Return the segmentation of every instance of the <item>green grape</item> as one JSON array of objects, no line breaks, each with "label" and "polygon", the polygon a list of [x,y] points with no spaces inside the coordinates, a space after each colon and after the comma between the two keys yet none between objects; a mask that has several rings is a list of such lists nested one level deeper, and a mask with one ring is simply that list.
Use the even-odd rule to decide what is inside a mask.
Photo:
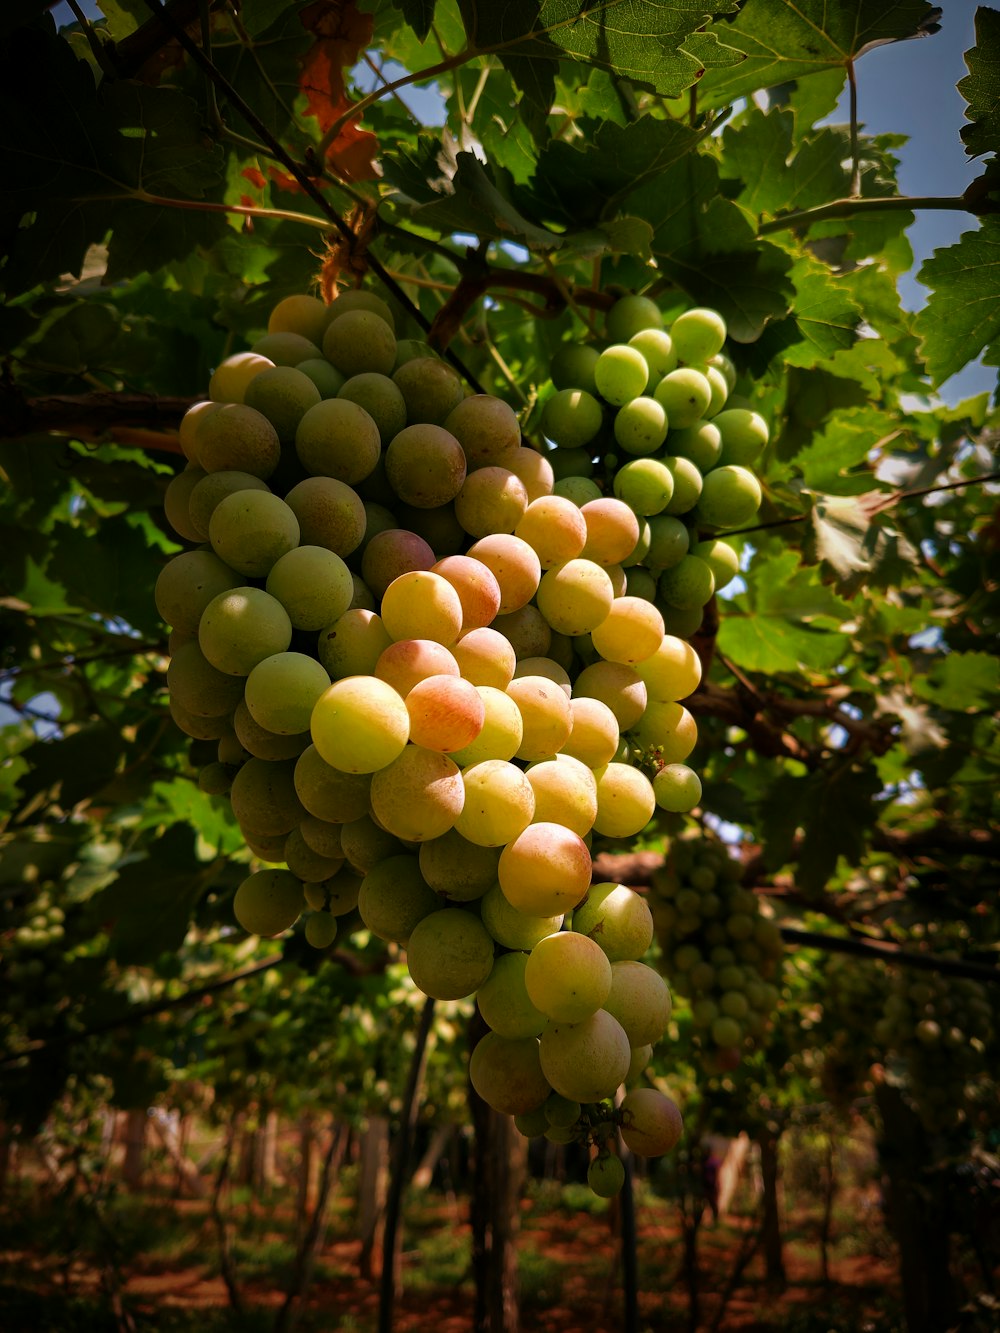
[{"label": "green grape", "polygon": [[343,917],[353,913],[358,906],[363,879],[345,867],[316,887],[323,891],[323,907],[334,916]]},{"label": "green grape", "polygon": [[483,724],[475,738],[470,743],[451,752],[453,760],[463,769],[488,760],[512,760],[522,746],[524,731],[522,716],[517,703],[502,690],[494,686],[474,686],[483,705]]},{"label": "green grape", "polygon": [[334,478],[317,476],[300,481],[285,495],[285,501],[299,523],[301,545],[321,546],[345,558],[359,546],[364,537],[366,519],[363,503],[359,495],[349,485]]},{"label": "green grape", "polygon": [[269,331],[253,344],[251,351],[267,358],[277,367],[285,366],[295,367],[307,359],[316,359],[321,357],[320,348],[312,341],[301,334],[291,331]]},{"label": "green grape", "polygon": [[345,823],[337,828],[342,851],[349,864],[362,875],[366,874],[387,857],[402,854],[404,849],[400,840],[379,825],[368,815],[363,815],[356,819]]},{"label": "green grape", "polygon": [[641,958],[650,946],[653,936],[653,917],[646,900],[629,887],[612,883],[599,883],[591,886],[583,903],[574,910],[573,929],[593,939],[605,953],[611,962]]},{"label": "green grape", "polygon": [[618,299],[607,313],[606,328],[608,338],[617,343],[627,342],[634,335],[644,330],[663,328],[663,317],[657,305],[651,298],[634,294],[628,294]]},{"label": "green grape", "polygon": [[531,1003],[548,1018],[558,1022],[575,1023],[595,1013],[607,1000],[612,984],[612,966],[599,945],[589,938],[574,931],[560,931],[544,938],[535,945],[528,958],[524,974],[524,981]]},{"label": "green grape", "polygon": [[663,328],[647,328],[636,333],[626,341],[643,355],[649,369],[651,386],[656,384],[662,377],[677,367],[677,355],[670,336]]},{"label": "green grape", "polygon": [[279,558],[298,544],[301,531],[295,513],[287,503],[269,492],[255,491],[241,491],[223,498],[212,513],[209,532],[213,550],[224,563],[250,577],[264,577]]},{"label": "green grape", "polygon": [[672,432],[691,427],[705,416],[712,400],[712,389],[706,377],[692,367],[683,367],[666,374],[656,387],[654,397],[664,407]]},{"label": "green grape", "polygon": [[[412,980],[424,994],[439,1000],[456,1000],[471,995],[486,981],[493,967],[494,955],[494,941],[478,917],[463,909],[449,907],[431,914],[417,923],[406,942],[407,964]],[[530,1106],[518,1106],[517,1110],[528,1110]]]},{"label": "green grape", "polygon": [[466,544],[468,537],[458,520],[453,501],[436,508],[419,508],[399,502],[395,503],[395,511],[398,515],[398,525],[415,533],[424,539],[439,557],[446,557],[458,554]]},{"label": "green grape", "polygon": [[340,372],[349,377],[359,374],[372,372],[388,375],[392,373],[396,357],[396,343],[392,327],[376,311],[357,308],[333,317],[324,334],[322,346],[323,353]]},{"label": "green grape", "polygon": [[241,927],[249,933],[270,938],[281,934],[295,923],[305,906],[302,883],[288,870],[259,870],[242,881],[236,892],[233,906],[234,914]]},{"label": "green grape", "polygon": [[524,978],[529,956],[520,952],[511,952],[496,957],[490,975],[478,989],[477,1004],[484,1020],[491,1029],[503,1038],[515,1040],[539,1036],[547,1021],[545,1014],[535,1007],[528,993]]},{"label": "green grape", "polygon": [[624,1029],[632,1047],[658,1043],[665,1033],[672,1009],[671,996],[666,983],[656,970],[637,960],[620,960],[610,964],[611,976],[609,992],[604,1002],[604,1008],[615,1017]]},{"label": "green grape", "polygon": [[697,467],[690,459],[679,457],[670,457],[663,461],[672,478],[672,495],[663,511],[669,515],[685,514],[695,506],[702,490],[702,476]]},{"label": "green grape", "polygon": [[514,1122],[515,1128],[523,1137],[530,1138],[542,1137],[548,1128],[548,1123],[543,1105],[529,1112],[514,1116]]},{"label": "green grape", "polygon": [[197,635],[202,615],[214,598],[238,586],[242,577],[223,563],[212,551],[195,550],[174,556],[160,571],[154,589],[154,598],[158,613],[165,623],[188,635]]},{"label": "green grape", "polygon": [[195,488],[208,475],[203,468],[190,464],[184,471],[176,475],[167,486],[164,496],[164,512],[168,522],[175,533],[183,539],[192,542],[199,542],[203,539],[201,532],[191,519],[189,510],[190,498]]},{"label": "green grape", "polygon": [[595,383],[599,394],[613,406],[621,407],[644,392],[649,381],[649,368],[640,351],[624,343],[619,343],[606,348],[600,355],[594,371]]},{"label": "green grape", "polygon": [[534,810],[534,793],[524,773],[512,762],[497,759],[481,761],[464,769],[462,776],[465,794],[462,810],[453,827],[466,839],[481,847],[501,847],[517,838],[529,826]]},{"label": "green grape", "polygon": [[496,466],[484,466],[468,474],[454,499],[455,515],[463,530],[475,539],[498,534],[511,534],[524,515],[528,505],[527,491],[518,477],[507,469]]},{"label": "green grape", "polygon": [[202,652],[198,644],[193,641],[180,646],[167,668],[167,684],[172,698],[188,713],[205,718],[216,717],[232,710],[242,696],[242,683],[240,679],[219,671]]},{"label": "green grape", "polygon": [[560,686],[568,699],[572,697],[572,684],[569,674],[566,669],[550,657],[538,655],[518,659],[514,674],[516,678],[535,675],[543,676]]},{"label": "green grape", "polygon": [[318,700],[313,710],[311,728],[313,741],[321,757],[333,767],[352,773],[373,773],[389,764],[402,753],[409,735],[409,719],[404,702],[391,686],[373,676],[353,676],[333,682]]},{"label": "green grape", "polygon": [[319,911],[311,914],[306,921],[304,931],[305,939],[311,947],[319,949],[326,949],[333,943],[336,938],[338,930],[338,923],[336,918],[327,912]]},{"label": "green grape", "polygon": [[602,493],[599,486],[588,476],[568,476],[555,481],[552,490],[553,494],[569,500],[580,508],[590,501],[602,498]]},{"label": "green grape", "polygon": [[674,813],[687,813],[699,804],[702,794],[702,785],[697,773],[682,763],[674,763],[666,765],[657,772],[652,783],[657,806],[662,809]]},{"label": "green grape", "polygon": [[442,910],[442,901],[424,881],[415,857],[409,854],[389,857],[380,861],[364,876],[359,891],[358,908],[365,926],[380,939],[405,946],[413,931],[423,919]]},{"label": "green grape", "polygon": [[722,451],[722,437],[716,421],[700,420],[685,428],[671,431],[669,437],[670,450],[674,456],[689,459],[703,475],[716,466],[720,459]]},{"label": "green grape", "polygon": [[464,398],[463,386],[458,374],[447,364],[435,356],[415,358],[407,361],[391,372],[393,381],[400,390],[406,404],[407,418],[410,423],[426,423],[442,425],[450,413]]},{"label": "green grape", "polygon": [[715,585],[711,567],[699,557],[688,554],[674,567],[663,571],[658,582],[658,594],[661,599],[680,610],[692,610],[704,606],[713,596]]},{"label": "green grape", "polygon": [[296,735],[308,731],[314,705],[330,685],[330,678],[322,665],[313,658],[297,652],[283,652],[267,658],[253,668],[246,680],[246,704],[254,720],[266,730],[279,735]]},{"label": "green grape", "polygon": [[610,1153],[603,1153],[594,1158],[588,1166],[587,1178],[588,1184],[595,1195],[602,1198],[612,1198],[621,1192],[625,1182],[625,1169],[619,1157]]},{"label": "green grape", "polygon": [[382,654],[393,642],[377,613],[362,607],[354,607],[345,612],[318,635],[317,656],[333,681],[352,676],[378,675],[376,668]]},{"label": "green grape", "polygon": [[230,800],[235,817],[244,831],[261,837],[286,836],[299,823],[306,813],[297,795],[294,779],[294,761],[273,761],[251,758],[239,770],[234,778],[230,793]]},{"label": "green grape", "polygon": [[509,468],[513,454],[521,447],[521,432],[517,417],[512,408],[501,399],[488,394],[474,394],[463,399],[449,414],[444,423],[446,429],[459,441],[471,468],[494,464]]},{"label": "green grape", "polygon": [[266,591],[278,600],[285,609],[295,629],[317,631],[333,624],[349,607],[355,591],[350,571],[340,556],[322,547],[304,545],[290,551],[276,561],[267,575]]},{"label": "green grape", "polygon": [[614,598],[614,588],[606,570],[592,559],[576,558],[550,568],[542,576],[537,587],[537,606],[553,630],[571,636],[588,633],[601,623],[608,613]]},{"label": "green grape", "polygon": [[226,795],[230,788],[234,769],[217,761],[207,765],[199,770],[198,777],[198,786],[201,791],[209,795]]},{"label": "green grape", "polygon": [[463,487],[467,471],[465,454],[459,441],[446,428],[425,423],[409,426],[397,433],[388,446],[385,458],[386,475],[394,492],[404,503],[419,508],[437,508],[455,499]]},{"label": "green grape", "polygon": [[717,592],[724,588],[739,573],[740,565],[739,553],[729,542],[718,538],[710,538],[697,543],[692,549],[692,554],[706,561],[712,570],[715,581],[715,588]]},{"label": "green grape", "polygon": [[544,1104],[544,1108],[548,1125],[555,1128],[566,1129],[574,1127],[580,1119],[582,1108],[580,1102],[564,1097],[560,1093],[552,1092]]},{"label": "green grape", "polygon": [[210,377],[209,388],[209,398],[216,403],[242,403],[246,388],[254,377],[265,370],[273,367],[273,363],[267,358],[251,352],[244,352],[228,357],[217,366]]},{"label": "green grape", "polygon": [[319,346],[329,318],[329,309],[323,301],[316,297],[303,294],[294,294],[279,301],[272,309],[268,322],[268,333],[294,333]]},{"label": "green grape", "polygon": [[512,1040],[491,1032],[481,1038],[473,1051],[468,1074],[473,1087],[485,1103],[498,1113],[509,1115],[525,1115],[534,1111],[544,1102],[550,1091],[549,1085],[541,1069],[538,1041],[534,1037]]},{"label": "green grape", "polygon": [[[281,365],[264,371],[253,379],[247,387],[244,398],[246,407],[254,409],[269,421],[282,444],[293,444],[300,421],[306,412],[321,401],[319,390],[310,378],[291,366]],[[208,439],[202,441],[200,455],[205,456]]]},{"label": "green grape", "polygon": [[581,388],[565,388],[559,390],[545,402],[541,425],[545,436],[562,449],[575,450],[587,445],[596,437],[602,426],[603,414],[600,403],[592,394]]},{"label": "green grape", "polygon": [[627,463],[616,472],[613,484],[615,496],[625,502],[637,515],[648,516],[660,513],[670,505],[674,490],[673,474],[664,463],[654,458],[638,458]]},{"label": "green grape", "polygon": [[334,398],[325,398],[310,406],[298,422],[294,437],[295,451],[302,465],[310,475],[331,478],[354,487],[371,474],[379,460],[382,450],[382,440],[377,422],[363,405],[341,394]]},{"label": "green grape", "polygon": [[298,363],[297,369],[311,379],[319,391],[321,398],[325,400],[335,398],[346,381],[344,376],[324,358],[320,357],[316,359],[307,359]]},{"label": "green grape", "polygon": [[557,390],[572,389],[581,389],[591,394],[595,393],[594,371],[599,355],[598,349],[588,344],[563,344],[553,354],[550,364],[550,375]]},{"label": "green grape", "polygon": [[621,1136],[627,1147],[640,1156],[649,1157],[662,1155],[675,1147],[683,1132],[683,1120],[679,1109],[672,1100],[654,1088],[638,1088],[626,1093],[621,1104]]},{"label": "green grape", "polygon": [[291,830],[286,839],[284,849],[284,860],[289,870],[299,879],[306,883],[318,883],[329,879],[343,867],[343,856],[331,857],[318,854],[306,841],[299,826]]},{"label": "green grape", "polygon": [[207,605],[202,613],[198,628],[199,644],[204,655],[218,670],[236,676],[247,676],[258,663],[274,654],[286,651],[291,641],[292,626],[287,613],[279,601],[267,592],[246,585],[218,593]]},{"label": "green grape", "polygon": [[755,460],[768,442],[769,434],[767,423],[758,413],[740,408],[732,408],[718,414],[713,421],[720,433],[722,444],[721,464],[747,466]]},{"label": "green grape", "polygon": [[388,375],[368,372],[353,376],[342,384],[337,392],[337,397],[355,404],[364,410],[375,423],[383,446],[387,445],[407,424],[406,403],[400,390]]},{"label": "green grape", "polygon": [[654,397],[638,396],[624,404],[616,414],[614,422],[614,433],[616,441],[625,452],[638,457],[655,453],[664,443],[667,437],[668,423],[665,409]]},{"label": "green grape", "polygon": [[626,1034],[619,1023],[602,1008],[577,1024],[548,1023],[540,1038],[539,1051],[542,1070],[552,1088],[566,1098],[583,1104],[597,1102],[612,1096],[626,1077],[631,1058],[631,1051]]},{"label": "green grape", "polygon": [[725,341],[727,332],[725,321],[716,311],[705,308],[694,308],[683,313],[674,320],[670,328],[671,337],[680,360],[687,363],[702,362],[721,352]]},{"label": "green grape", "polygon": [[280,734],[262,726],[251,714],[245,699],[241,699],[233,713],[233,724],[235,735],[240,745],[248,754],[260,759],[273,761],[277,760],[296,759],[310,743],[308,728],[296,733]]},{"label": "green grape", "polygon": [[722,372],[711,364],[699,363],[699,368],[706,378],[710,386],[712,393],[711,400],[705,414],[707,418],[713,419],[720,413],[726,402],[729,390],[726,378]]},{"label": "green grape", "polygon": [[644,562],[648,569],[656,573],[676,566],[687,554],[690,542],[690,534],[688,528],[677,518],[671,515],[661,514],[649,517],[650,544]]},{"label": "green grape", "polygon": [[199,465],[197,437],[200,425],[208,416],[220,409],[221,404],[206,400],[194,403],[183,415],[178,430],[178,439],[184,455],[192,464]]},{"label": "green grape", "polygon": [[431,888],[445,899],[456,902],[470,902],[481,898],[497,881],[498,849],[478,846],[462,836],[456,829],[452,828],[439,837],[421,843],[418,856],[421,872]]},{"label": "green grape", "polygon": [[642,772],[628,764],[613,761],[596,771],[598,812],[594,824],[595,831],[607,837],[616,838],[632,837],[646,827],[655,810],[655,799],[650,781]]},{"label": "green grape", "polygon": [[504,895],[499,883],[495,883],[479,901],[482,922],[497,943],[511,950],[528,951],[541,939],[559,929],[563,921],[562,914],[545,917],[531,916],[513,907]]},{"label": "green grape", "polygon": [[406,841],[421,842],[441,836],[454,826],[464,804],[465,794],[461,771],[447,755],[409,743],[399,755],[374,773],[370,792],[371,808],[374,818],[393,835]]},{"label": "green grape", "polygon": [[395,320],[390,306],[381,298],[373,292],[359,289],[352,289],[341,292],[331,304],[326,307],[325,315],[324,330],[348,312],[360,310],[374,313],[388,325],[391,331],[395,332]]},{"label": "green grape", "polygon": [[751,522],[759,508],[762,497],[760,485],[753,473],[740,466],[725,465],[713,469],[704,479],[702,494],[693,515],[699,525],[722,529],[739,528]]},{"label": "green grape", "polygon": [[263,480],[248,473],[236,471],[209,472],[195,484],[187,498],[187,515],[192,526],[200,535],[202,540],[207,540],[211,516],[220,501],[228,495],[245,490],[269,491],[269,487]]}]

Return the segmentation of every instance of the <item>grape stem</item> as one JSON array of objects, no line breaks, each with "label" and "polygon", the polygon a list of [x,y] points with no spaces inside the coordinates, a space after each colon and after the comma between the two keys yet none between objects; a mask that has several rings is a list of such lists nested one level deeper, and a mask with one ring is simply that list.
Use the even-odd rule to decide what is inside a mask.
[{"label": "grape stem", "polygon": [[917,210],[965,211],[978,216],[1000,212],[1000,203],[988,198],[984,190],[974,188],[982,182],[977,181],[961,196],[924,196],[848,197],[809,209],[792,211],[761,223],[758,228],[758,235],[764,235],[795,227],[807,227],[825,220],[845,218],[860,214],[886,211]]}]

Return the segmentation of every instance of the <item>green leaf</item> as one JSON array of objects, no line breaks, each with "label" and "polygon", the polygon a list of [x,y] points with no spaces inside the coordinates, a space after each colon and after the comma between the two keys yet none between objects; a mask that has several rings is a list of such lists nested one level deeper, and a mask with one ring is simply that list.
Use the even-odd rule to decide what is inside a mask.
[{"label": "green leaf", "polygon": [[976,46],[966,52],[965,59],[970,73],[957,84],[958,91],[967,102],[966,118],[973,123],[963,127],[961,133],[968,155],[975,156],[1000,151],[1000,14],[997,10],[981,6],[977,11],[975,20]]},{"label": "green leaf", "polygon": [[843,163],[845,155],[843,135],[831,129],[817,130],[797,146],[794,135],[795,117],[790,109],[772,110],[766,113],[753,106],[735,126],[728,126],[723,133],[724,151],[720,166],[721,177],[743,182],[737,201],[755,214],[772,216],[780,212],[810,208],[845,195],[849,188],[849,174]]},{"label": "green leaf", "polygon": [[699,86],[699,104],[718,107],[756,91],[840,68],[876,45],[937,31],[936,10],[922,0],[747,0],[736,19],[723,28],[726,43],[742,51],[747,59],[737,67],[709,71]]},{"label": "green leaf", "polygon": [[720,649],[735,664],[747,670],[764,674],[795,673],[805,670],[826,671],[835,666],[843,657],[849,642],[847,635],[806,628],[795,624],[782,615],[746,614],[728,613],[720,628],[717,641]]},{"label": "green leaf", "polygon": [[878,775],[871,766],[838,765],[821,769],[802,778],[786,774],[771,785],[759,807],[766,865],[773,871],[796,861],[795,837],[801,832],[795,876],[797,886],[810,895],[819,895],[833,876],[842,855],[850,866],[859,864],[867,845],[866,831],[875,824],[879,808],[875,801],[883,786]]},{"label": "green leaf", "polygon": [[793,305],[794,316],[804,342],[786,351],[784,358],[786,364],[809,368],[817,365],[836,352],[853,346],[861,313],[859,307],[852,298],[846,282],[819,262],[807,257],[796,262],[790,274],[797,293]]},{"label": "green leaf", "polygon": [[22,819],[41,802],[58,804],[64,811],[69,811],[86,799],[94,796],[112,779],[124,747],[121,736],[107,723],[93,723],[84,726],[71,734],[57,739],[37,742],[22,752],[22,757],[30,766],[30,772],[21,779],[19,785],[23,800],[21,815]]},{"label": "green leaf", "polygon": [[900,583],[919,563],[919,552],[897,529],[893,528],[885,515],[873,515],[853,496],[815,494],[811,515],[812,541],[806,545],[807,553],[829,565],[837,576],[844,591],[854,593],[866,582],[888,587]]},{"label": "green leaf", "polygon": [[973,360],[985,349],[987,365],[1000,365],[1000,220],[985,216],[978,231],[964,232],[956,244],[936,251],[921,267],[917,276],[922,283],[932,289],[926,305],[916,318],[915,328],[922,340],[922,350],[932,382],[938,386]]},{"label": "green leaf", "polygon": [[880,487],[868,463],[868,455],[879,444],[898,433],[898,420],[873,408],[862,408],[840,412],[830,419],[821,434],[795,456],[793,462],[800,470],[805,484],[809,489],[834,494],[860,494]]},{"label": "green leaf", "polygon": [[782,249],[758,238],[747,214],[736,204],[721,195],[717,163],[705,154],[690,153],[626,198],[624,209],[650,222],[654,229],[653,252],[660,269],[697,303],[717,309],[726,320],[730,336],[737,342],[751,342],[758,338],[769,320],[786,314],[790,289],[787,277],[792,261]]},{"label": "green leaf", "polygon": [[113,884],[93,898],[94,910],[115,920],[111,935],[111,952],[120,963],[131,965],[151,963],[164,952],[179,949],[187,933],[193,911],[207,886],[205,865],[196,858],[194,831],[179,824],[170,829],[157,841],[155,859],[136,860],[122,868]]},{"label": "green leaf", "polygon": [[393,7],[401,13],[420,41],[424,40],[428,34],[433,20],[436,0],[393,0]]},{"label": "green leaf", "polygon": [[412,213],[413,221],[445,233],[453,231],[468,232],[487,238],[519,242],[529,248],[550,249],[558,248],[564,241],[561,236],[529,221],[518,210],[498,189],[485,165],[472,152],[458,152],[456,169],[448,192],[439,196],[435,201],[420,206]]},{"label": "green leaf", "polygon": [[709,55],[729,61],[714,42],[696,41],[693,54],[685,50],[685,42],[716,15],[734,13],[737,0],[672,0],[670,6],[648,0],[583,0],[510,0],[500,5],[488,0],[458,0],[469,43],[480,54],[497,55],[530,101],[547,110],[553,103],[558,62],[566,57],[595,65],[664,96],[676,96],[697,81]]},{"label": "green leaf", "polygon": [[914,693],[941,708],[961,712],[974,712],[995,707],[1000,686],[1000,658],[984,652],[952,652],[937,661],[926,675],[915,679],[913,683]]}]

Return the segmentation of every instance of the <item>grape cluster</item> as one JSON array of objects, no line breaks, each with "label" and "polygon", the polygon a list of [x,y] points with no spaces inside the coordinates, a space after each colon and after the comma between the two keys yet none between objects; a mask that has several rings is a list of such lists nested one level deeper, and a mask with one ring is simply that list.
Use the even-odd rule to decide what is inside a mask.
[{"label": "grape cluster", "polygon": [[[188,410],[179,432],[188,466],[166,488],[166,518],[190,548],[167,563],[156,584],[157,610],[172,629],[167,677],[172,716],[192,740],[202,790],[228,799],[251,852],[264,864],[238,886],[233,911],[247,932],[273,937],[292,927],[306,908],[305,939],[322,949],[360,923],[376,937],[405,948],[411,977],[425,994],[447,1001],[479,993],[490,1032],[473,1053],[472,1081],[495,1108],[518,1115],[555,1111],[552,1127],[599,1144],[597,1176],[606,1188],[607,1124],[620,1125],[627,1142],[670,1145],[681,1123],[674,1103],[653,1089],[636,1089],[617,1111],[608,1101],[664,1032],[671,1007],[667,985],[641,961],[653,931],[612,929],[611,919],[642,917],[643,901],[629,889],[592,885],[591,837],[633,838],[660,808],[685,812],[701,797],[697,775],[685,764],[698,738],[693,717],[680,703],[699,686],[701,666],[692,646],[666,629],[664,616],[701,606],[734,563],[711,537],[688,554],[694,523],[711,530],[745,520],[743,464],[767,437],[760,417],[725,404],[732,380],[722,321],[713,311],[687,311],[666,332],[659,310],[644,298],[624,297],[609,312],[607,349],[569,348],[552,377],[592,352],[595,391],[558,388],[544,412],[548,453],[525,447],[512,408],[492,395],[466,395],[457,374],[425,344],[396,339],[392,310],[373,293],[347,291],[328,306],[309,295],[281,300],[252,351],[231,356],[213,372],[207,399]],[[591,455],[609,428],[635,458],[598,486]],[[628,421],[658,420],[663,432],[648,448]],[[701,472],[722,482],[706,492]]]},{"label": "grape cluster", "polygon": [[700,835],[677,838],[664,867],[653,878],[653,917],[666,968],[676,991],[690,999],[694,1034],[708,1068],[721,1072],[737,1065],[741,1049],[762,1035],[777,1004],[782,941],[777,924],[761,915],[756,895],[741,887],[742,868],[720,840]]},{"label": "grape cluster", "polygon": [[975,979],[947,976],[931,972],[918,974],[901,967],[896,971],[875,1030],[875,1040],[884,1048],[889,1068],[896,1062],[903,1067],[907,1091],[927,1129],[939,1132],[954,1127],[967,1117],[984,1091],[990,1096],[982,1077],[987,1050],[995,1038],[995,1016],[988,987]]},{"label": "grape cluster", "polygon": [[63,996],[65,964],[64,959],[65,914],[45,889],[28,905],[20,922],[9,934],[4,942],[2,980],[7,994],[6,1007],[8,1024],[3,1028],[3,1046],[16,1044],[15,1029],[21,1033],[43,1026]]}]

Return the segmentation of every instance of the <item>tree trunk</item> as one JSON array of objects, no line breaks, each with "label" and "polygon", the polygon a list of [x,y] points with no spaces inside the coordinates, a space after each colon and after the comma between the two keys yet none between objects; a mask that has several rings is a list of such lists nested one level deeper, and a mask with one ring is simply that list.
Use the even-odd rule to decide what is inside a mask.
[{"label": "tree trunk", "polygon": [[316,1137],[314,1119],[310,1113],[304,1113],[299,1122],[299,1165],[296,1198],[296,1232],[301,1236],[308,1224],[309,1213],[315,1197],[315,1176],[314,1172]]},{"label": "tree trunk", "polygon": [[876,1101],[883,1124],[878,1146],[883,1178],[887,1222],[897,1244],[904,1311],[908,1333],[942,1333],[956,1323],[958,1301],[950,1267],[951,1245],[949,1229],[947,1191],[942,1177],[927,1166],[935,1160],[921,1121],[896,1088],[883,1082],[876,1085]]},{"label": "tree trunk", "polygon": [[787,1283],[783,1257],[781,1224],[778,1193],[779,1166],[778,1153],[780,1131],[766,1127],[761,1131],[758,1141],[760,1151],[762,1186],[762,1243],[765,1257],[766,1283],[771,1290],[782,1291]]},{"label": "tree trunk", "polygon": [[435,1130],[425,1153],[412,1177],[412,1185],[420,1190],[429,1188],[436,1168],[450,1142],[454,1129],[453,1125],[447,1123],[440,1126]]},{"label": "tree trunk", "polygon": [[307,1228],[298,1247],[292,1274],[285,1300],[279,1310],[273,1326],[273,1333],[292,1333],[297,1325],[312,1277],[317,1255],[322,1247],[329,1203],[333,1193],[334,1180],[338,1177],[349,1137],[348,1126],[339,1126],[331,1119],[329,1145],[323,1159],[321,1177],[316,1204]]},{"label": "tree trunk", "polygon": [[145,1107],[128,1110],[125,1114],[125,1150],[122,1171],[123,1181],[132,1192],[140,1187],[143,1170],[148,1117]]},{"label": "tree trunk", "polygon": [[474,1130],[474,1159],[471,1201],[471,1222],[473,1238],[473,1268],[476,1291],[474,1333],[519,1333],[517,1242],[520,1200],[526,1171],[526,1140],[515,1130],[511,1117],[494,1112],[471,1088],[469,1094]]},{"label": "tree trunk", "polygon": [[361,1137],[358,1192],[359,1196],[361,1250],[359,1260],[359,1271],[364,1278],[371,1280],[381,1271],[383,1238],[388,1187],[390,1125],[385,1117],[370,1116]]}]

